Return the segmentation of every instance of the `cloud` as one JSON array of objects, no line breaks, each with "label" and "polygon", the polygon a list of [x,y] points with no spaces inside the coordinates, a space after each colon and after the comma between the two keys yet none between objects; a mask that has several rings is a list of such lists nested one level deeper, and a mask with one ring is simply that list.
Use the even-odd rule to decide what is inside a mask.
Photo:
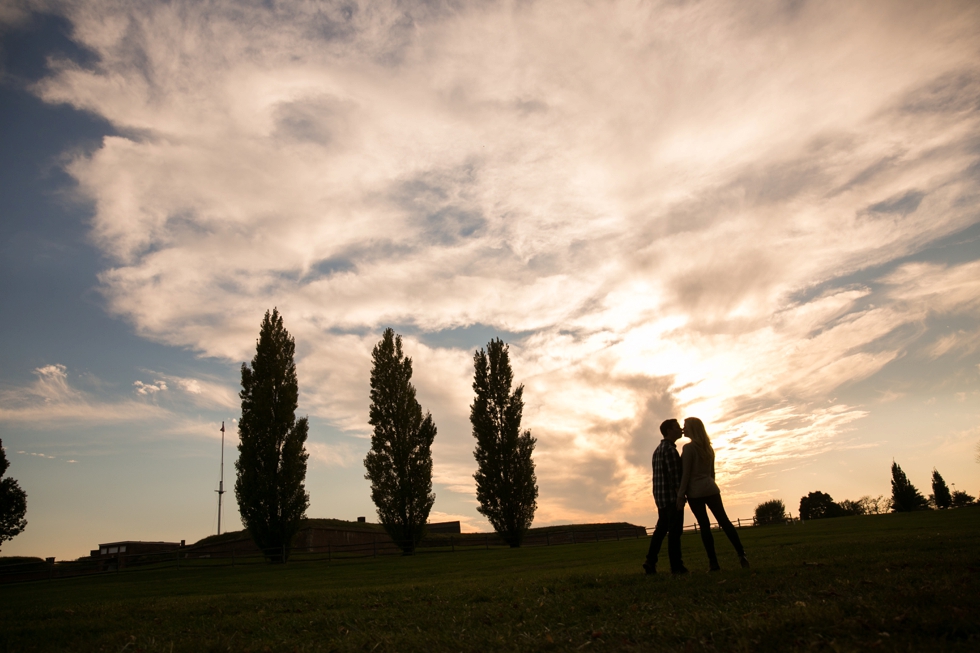
[{"label": "cloud", "polygon": [[69,383],[67,368],[59,363],[39,367],[34,371],[36,378],[32,384],[19,388],[8,388],[0,391],[0,421],[33,428],[44,428],[55,424],[78,423],[89,425],[136,421],[166,416],[168,412],[154,405],[132,400],[105,400],[77,389]]},{"label": "cloud", "polygon": [[[219,3],[73,3],[66,8],[77,39],[100,56],[88,69],[62,60],[37,88],[40,97],[101,115],[117,129],[96,152],[75,157],[67,168],[95,209],[91,236],[111,265],[98,277],[109,308],[148,339],[234,361],[250,359],[262,313],[277,305],[297,340],[302,407],[352,436],[366,435],[370,352],[385,325],[402,326],[415,369],[420,399],[437,419],[435,478],[453,492],[472,493],[472,465],[468,418],[471,353],[439,340],[439,334],[476,325],[522,335],[513,344],[515,377],[526,384],[526,421],[537,437],[542,516],[636,511],[650,492],[646,457],[662,418],[697,414],[707,421],[733,479],[772,462],[811,454],[843,440],[865,409],[837,396],[840,389],[876,374],[923,338],[930,314],[977,315],[977,262],[938,265],[908,262],[923,247],[977,223],[980,15],[973,3],[804,3],[790,11],[784,3],[480,3],[443,11],[422,3],[278,4],[274,7]],[[140,390],[159,396],[175,388],[205,404],[233,406],[231,390],[155,374]],[[313,456],[325,464],[349,464],[351,452],[325,443]],[[966,335],[936,341],[931,352],[973,351]]]},{"label": "cloud", "polygon": [[306,444],[306,449],[313,463],[326,466],[348,467],[360,461],[363,454],[347,443],[330,444],[309,440]]},{"label": "cloud", "polygon": [[167,386],[164,381],[157,381],[151,384],[146,384],[138,380],[133,383],[136,393],[145,396],[149,395],[152,396],[158,392],[167,391]]},{"label": "cloud", "polygon": [[209,379],[193,377],[184,377],[147,371],[159,378],[150,384],[135,380],[134,385],[138,394],[150,396],[167,391],[179,393],[182,399],[204,408],[221,408],[238,409],[240,404],[236,391],[217,379]]}]

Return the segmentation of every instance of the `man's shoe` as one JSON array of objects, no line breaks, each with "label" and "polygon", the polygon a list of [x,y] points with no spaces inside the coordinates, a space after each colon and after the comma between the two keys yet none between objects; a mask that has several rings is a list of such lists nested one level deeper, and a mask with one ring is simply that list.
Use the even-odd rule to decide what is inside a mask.
[{"label": "man's shoe", "polygon": [[746,568],[744,569],[750,568],[750,564],[745,555],[739,556],[739,560],[742,568]]},{"label": "man's shoe", "polygon": [[676,569],[672,569],[671,573],[675,575],[680,575],[684,574],[689,573],[688,569],[687,568],[682,566],[682,567]]},{"label": "man's shoe", "polygon": [[646,575],[656,575],[656,566],[649,563],[650,562],[645,562],[641,565]]}]

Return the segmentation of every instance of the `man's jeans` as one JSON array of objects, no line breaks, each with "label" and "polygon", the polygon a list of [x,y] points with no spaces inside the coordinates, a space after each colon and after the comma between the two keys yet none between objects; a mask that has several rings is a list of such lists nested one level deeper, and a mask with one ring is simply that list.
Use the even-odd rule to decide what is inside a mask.
[{"label": "man's jeans", "polygon": [[663,540],[666,536],[668,540],[668,557],[672,571],[678,571],[684,568],[682,558],[680,540],[683,529],[684,513],[683,509],[678,510],[674,504],[665,509],[658,509],[659,513],[657,524],[652,535],[646,560],[648,565],[655,566],[657,562]]}]

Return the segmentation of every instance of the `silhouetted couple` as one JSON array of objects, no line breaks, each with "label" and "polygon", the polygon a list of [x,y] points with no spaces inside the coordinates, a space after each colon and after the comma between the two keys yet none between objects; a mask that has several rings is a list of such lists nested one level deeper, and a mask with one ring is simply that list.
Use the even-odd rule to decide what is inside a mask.
[{"label": "silhouetted couple", "polygon": [[[683,529],[685,499],[688,503],[699,524],[702,541],[708,557],[710,571],[720,570],[715,549],[710,520],[707,514],[708,508],[733,545],[743,568],[749,564],[736,529],[726,514],[715,478],[714,451],[702,421],[697,418],[686,418],[683,430],[676,419],[668,419],[659,426],[664,439],[654,452],[652,460],[653,474],[653,493],[659,515],[643,567],[647,574],[655,574],[660,550],[665,536],[668,541],[668,555],[672,574],[688,573],[682,559],[680,540]],[[684,445],[682,455],[678,455],[675,444],[684,435],[691,441]]]}]

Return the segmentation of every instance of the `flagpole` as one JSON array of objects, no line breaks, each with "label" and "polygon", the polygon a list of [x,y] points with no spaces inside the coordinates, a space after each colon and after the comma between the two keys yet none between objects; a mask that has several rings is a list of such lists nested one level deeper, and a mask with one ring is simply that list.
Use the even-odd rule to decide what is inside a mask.
[{"label": "flagpole", "polygon": [[224,439],[225,431],[224,420],[221,427],[222,440],[221,451],[220,477],[219,482],[219,489],[215,491],[218,493],[218,511],[217,534],[221,535],[222,496],[225,492],[223,488],[223,461]]}]

